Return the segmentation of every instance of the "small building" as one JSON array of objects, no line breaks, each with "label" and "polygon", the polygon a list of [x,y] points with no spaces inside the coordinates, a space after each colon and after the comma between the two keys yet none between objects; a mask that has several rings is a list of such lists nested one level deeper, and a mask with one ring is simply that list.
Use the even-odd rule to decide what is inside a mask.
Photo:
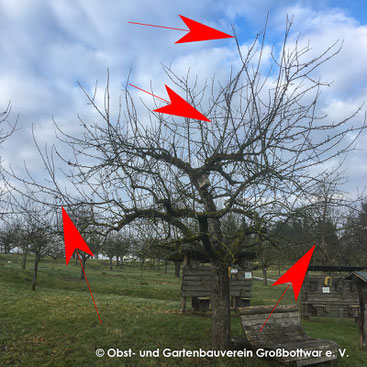
[{"label": "small building", "polygon": [[[346,276],[352,272],[360,272],[366,270],[366,267],[331,265],[310,265],[302,287],[301,300],[302,298],[302,317],[307,319],[311,316],[332,317],[354,317],[357,321],[359,310],[359,297],[356,283]],[[322,272],[317,275],[313,272]]]},{"label": "small building", "polygon": [[330,275],[307,275],[303,283],[301,296],[302,302],[302,317],[307,320],[309,316],[330,317],[353,317],[357,320],[359,309],[359,299],[357,287],[354,281],[339,276],[337,277]]}]

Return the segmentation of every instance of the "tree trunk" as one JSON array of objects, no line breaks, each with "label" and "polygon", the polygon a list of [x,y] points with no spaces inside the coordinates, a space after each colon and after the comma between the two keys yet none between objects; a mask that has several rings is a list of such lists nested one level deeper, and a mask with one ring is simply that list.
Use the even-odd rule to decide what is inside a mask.
[{"label": "tree trunk", "polygon": [[180,273],[181,263],[180,261],[176,261],[174,262],[175,266],[175,275],[176,277],[180,277]]},{"label": "tree trunk", "polygon": [[116,256],[116,267],[120,266],[119,265],[119,256]]},{"label": "tree trunk", "polygon": [[37,255],[35,255],[34,271],[33,275],[32,284],[31,290],[34,291],[36,290],[36,284],[38,269],[38,264],[40,259],[39,259]]},{"label": "tree trunk", "polygon": [[22,263],[22,269],[24,269],[25,271],[26,267],[26,263],[28,250],[28,248],[27,246],[24,250],[23,254]]},{"label": "tree trunk", "polygon": [[141,261],[140,272],[140,284],[144,283],[143,282],[143,269],[145,260],[143,260]]},{"label": "tree trunk", "polygon": [[112,257],[110,257],[110,271],[114,270],[113,269],[113,266]]},{"label": "tree trunk", "polygon": [[164,274],[167,274],[167,271],[168,263],[169,262],[165,261],[165,267]]},{"label": "tree trunk", "polygon": [[212,309],[212,348],[216,350],[224,350],[229,348],[230,336],[230,308],[229,285],[228,269],[226,265],[216,262],[212,262],[211,266],[212,270],[212,293],[211,297]]},{"label": "tree trunk", "polygon": [[86,260],[87,260],[83,255],[81,259],[83,266],[83,267],[82,269],[81,267],[81,275],[80,279],[82,280],[86,279],[84,277],[84,274],[83,270],[84,267],[84,272],[85,271],[86,265]]},{"label": "tree trunk", "polygon": [[263,279],[263,283],[266,287],[267,285],[267,268],[262,268]]}]

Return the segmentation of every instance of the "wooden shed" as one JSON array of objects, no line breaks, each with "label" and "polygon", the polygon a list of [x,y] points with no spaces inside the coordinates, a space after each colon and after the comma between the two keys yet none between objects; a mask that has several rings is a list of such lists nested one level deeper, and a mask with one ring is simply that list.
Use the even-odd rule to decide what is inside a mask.
[{"label": "wooden shed", "polygon": [[340,276],[336,277],[331,275],[311,275],[307,274],[303,283],[301,296],[302,302],[302,317],[307,319],[311,316],[338,317],[353,317],[357,319],[359,308],[359,300],[357,286],[355,282],[349,279],[344,278]]}]

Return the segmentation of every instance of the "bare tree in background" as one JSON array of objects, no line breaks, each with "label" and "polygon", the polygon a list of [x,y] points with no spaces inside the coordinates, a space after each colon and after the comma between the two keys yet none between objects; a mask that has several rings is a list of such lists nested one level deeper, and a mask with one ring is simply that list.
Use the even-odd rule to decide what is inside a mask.
[{"label": "bare tree in background", "polygon": [[[9,122],[9,119],[11,111],[11,107],[10,102],[5,108],[3,112],[0,112],[0,147],[13,133],[15,131],[18,120],[18,117],[13,123]],[[8,213],[9,199],[6,193],[6,189],[2,181],[0,181],[0,217]],[[3,162],[0,151],[0,175],[2,175],[2,164]]]},{"label": "bare tree in background", "polygon": [[20,226],[16,221],[9,221],[4,224],[0,230],[0,252],[3,250],[5,254],[10,253],[12,249],[20,244],[20,241],[18,233]]},{"label": "bare tree in background", "polygon": [[[83,203],[83,204],[75,206],[72,209],[70,206],[65,208],[74,224],[85,241],[88,245],[93,254],[97,255],[96,254],[101,252],[104,239],[97,231],[93,223],[94,221],[94,213],[93,206],[89,203]],[[87,260],[91,258],[91,256],[83,251],[79,250],[79,254],[83,268],[86,269]],[[80,270],[80,279],[84,280],[84,273],[82,267]],[[74,252],[75,260],[75,264],[79,265],[78,258],[76,252]],[[60,211],[61,207],[56,207],[54,209]]]},{"label": "bare tree in background", "polygon": [[[37,145],[51,178],[51,184],[43,184],[30,178],[22,181],[31,194],[41,191],[52,198],[56,195],[71,204],[75,202],[94,203],[94,209],[101,219],[93,223],[103,229],[118,231],[143,218],[148,218],[153,224],[165,222],[179,230],[180,236],[172,240],[181,248],[193,245],[205,252],[210,260],[212,271],[212,345],[216,350],[229,347],[230,333],[230,313],[228,267],[243,249],[244,238],[251,234],[254,238],[251,247],[270,239],[266,229],[274,221],[294,215],[297,208],[309,203],[310,194],[314,193],[321,172],[331,174],[332,168],[325,169],[330,159],[337,159],[352,149],[359,134],[365,127],[364,120],[351,125],[360,110],[339,122],[331,121],[317,112],[318,101],[322,88],[329,86],[317,77],[317,68],[339,52],[339,43],[334,44],[317,56],[312,55],[311,46],[302,46],[297,42],[287,44],[291,25],[288,20],[280,55],[272,55],[271,67],[264,71],[265,32],[261,33],[246,52],[238,43],[239,65],[237,71],[231,70],[225,83],[216,80],[200,85],[188,75],[180,78],[171,68],[165,68],[168,77],[185,100],[208,117],[211,123],[151,112],[148,118],[141,120],[131,95],[125,89],[124,108],[114,112],[111,106],[108,79],[102,105],[98,104],[94,94],[90,95],[84,90],[99,119],[87,122],[80,118],[83,129],[81,136],[71,136],[58,127],[57,136],[73,150],[74,158],[69,160],[58,154],[58,158],[70,167],[67,177],[78,194],[73,198],[72,191],[64,189],[56,177],[56,167],[63,162],[54,162],[54,151],[44,151]],[[246,218],[247,227],[238,228],[228,243],[224,240],[222,223],[231,213]]]},{"label": "bare tree in background", "polygon": [[351,210],[350,208],[344,228],[342,239],[342,243],[343,247],[340,252],[346,262],[351,265],[365,265],[367,261],[366,249],[367,237],[367,199],[365,197],[360,199],[358,206]]},{"label": "bare tree in background", "polygon": [[31,289],[35,292],[38,273],[39,261],[46,256],[50,256],[57,257],[63,250],[63,245],[60,227],[60,218],[58,218],[58,214],[48,207],[38,205],[31,201],[22,199],[12,202],[12,210],[17,213],[16,217],[19,224],[16,228],[18,237],[23,250],[25,252],[25,243],[27,252],[33,253],[34,257],[33,278],[32,277]]},{"label": "bare tree in background", "polygon": [[113,232],[108,235],[105,239],[103,244],[101,247],[105,254],[109,257],[110,261],[110,270],[112,270],[112,263],[113,257],[116,257],[116,266],[123,267],[124,256],[128,255],[131,248],[131,240],[127,234]]}]

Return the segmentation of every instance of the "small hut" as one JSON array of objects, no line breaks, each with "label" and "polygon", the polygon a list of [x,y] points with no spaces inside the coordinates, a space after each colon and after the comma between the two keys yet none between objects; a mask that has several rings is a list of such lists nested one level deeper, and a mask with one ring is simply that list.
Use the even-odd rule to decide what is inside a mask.
[{"label": "small hut", "polygon": [[[354,317],[357,321],[359,309],[359,297],[356,282],[348,278],[347,275],[354,271],[358,271],[366,269],[366,267],[340,266],[319,265],[310,265],[308,274],[306,276],[302,288],[302,317],[307,319],[311,316],[338,317]],[[322,271],[321,275],[310,274],[309,271]]]}]

